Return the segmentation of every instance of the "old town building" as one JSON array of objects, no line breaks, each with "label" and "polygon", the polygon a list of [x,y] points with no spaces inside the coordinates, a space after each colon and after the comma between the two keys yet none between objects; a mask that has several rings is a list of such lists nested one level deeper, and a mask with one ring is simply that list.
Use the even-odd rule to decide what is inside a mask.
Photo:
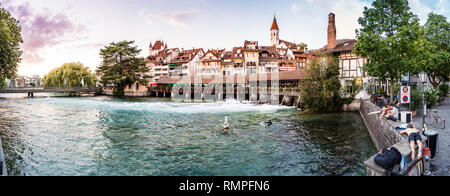
[{"label": "old town building", "polygon": [[209,50],[205,53],[201,59],[201,66],[197,70],[197,74],[202,75],[215,75],[222,74],[223,72],[222,59],[222,55],[226,54],[225,53],[225,49],[221,50]]},{"label": "old town building", "polygon": [[312,52],[312,53],[317,54],[330,54],[339,57],[339,66],[341,86],[343,87],[345,93],[349,94],[353,93],[353,82],[357,80],[360,82],[365,83],[374,78],[368,76],[363,70],[363,66],[368,60],[353,53],[357,40],[353,39],[341,39],[337,40],[336,35],[335,14],[330,13],[328,19],[329,20],[328,27],[327,45],[319,49]]}]

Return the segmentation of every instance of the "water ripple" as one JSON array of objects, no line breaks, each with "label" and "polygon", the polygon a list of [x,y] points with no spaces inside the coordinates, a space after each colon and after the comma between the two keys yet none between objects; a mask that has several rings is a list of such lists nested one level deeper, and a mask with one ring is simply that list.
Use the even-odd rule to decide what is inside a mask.
[{"label": "water ripple", "polygon": [[[365,175],[365,170],[361,162],[375,153],[375,149],[359,116],[352,113],[317,115],[300,115],[294,108],[268,105],[257,105],[246,102],[231,101],[212,103],[181,103],[158,99],[116,99],[108,97],[79,98],[59,97],[50,97],[41,99],[12,99],[0,100],[0,133],[8,160],[8,167],[12,175],[184,175]],[[229,121],[232,128],[230,134],[223,136],[221,127],[225,116],[229,116]],[[270,119],[275,123],[271,128],[265,128],[263,122]]]}]

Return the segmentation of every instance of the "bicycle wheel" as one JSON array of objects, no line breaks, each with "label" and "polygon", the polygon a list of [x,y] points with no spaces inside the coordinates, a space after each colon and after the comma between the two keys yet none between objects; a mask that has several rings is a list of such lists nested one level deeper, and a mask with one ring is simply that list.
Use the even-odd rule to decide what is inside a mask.
[{"label": "bicycle wheel", "polygon": [[443,129],[445,128],[445,121],[442,117],[438,116],[436,119],[436,125],[434,125],[438,127],[436,128]]},{"label": "bicycle wheel", "polygon": [[430,114],[427,114],[425,117],[425,124],[429,126],[433,125],[435,123],[435,119],[432,117],[435,117]]}]

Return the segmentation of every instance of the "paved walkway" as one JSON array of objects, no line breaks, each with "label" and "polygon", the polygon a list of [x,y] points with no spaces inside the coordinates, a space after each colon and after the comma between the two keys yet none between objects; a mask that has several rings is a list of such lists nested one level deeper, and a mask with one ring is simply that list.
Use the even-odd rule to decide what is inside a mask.
[{"label": "paved walkway", "polygon": [[[446,125],[445,129],[439,129],[432,126],[427,128],[437,131],[439,133],[438,140],[439,147],[438,148],[438,153],[431,163],[431,167],[432,175],[439,176],[450,176],[450,98],[448,98],[439,106],[435,108],[441,113],[446,120]],[[413,125],[417,128],[421,127],[422,119],[422,115],[418,113],[413,119]]]}]

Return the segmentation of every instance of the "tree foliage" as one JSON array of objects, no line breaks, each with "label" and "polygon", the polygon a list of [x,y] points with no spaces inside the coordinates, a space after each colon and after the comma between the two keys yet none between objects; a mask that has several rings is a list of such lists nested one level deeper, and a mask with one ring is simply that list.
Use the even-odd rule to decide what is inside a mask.
[{"label": "tree foliage", "polygon": [[7,85],[6,82],[6,78],[4,76],[0,75],[0,88],[2,88],[6,86]]},{"label": "tree foliage", "polygon": [[0,74],[4,77],[12,78],[16,75],[18,64],[21,60],[20,56],[21,56],[22,52],[20,49],[20,44],[23,43],[21,32],[21,28],[19,24],[19,21],[12,17],[10,13],[4,8],[0,5]]},{"label": "tree foliage", "polygon": [[313,112],[334,112],[342,110],[342,101],[340,93],[341,86],[340,82],[338,78],[339,74],[339,57],[333,57],[326,55],[315,57],[308,67],[307,72],[310,78],[304,82],[301,86],[302,103],[310,110]]},{"label": "tree foliage", "polygon": [[49,87],[82,87],[82,80],[84,80],[84,86],[90,87],[95,86],[96,75],[90,71],[88,67],[85,67],[82,63],[78,62],[73,62],[69,63],[65,63],[60,67],[54,69],[44,76],[44,86]]},{"label": "tree foliage", "polygon": [[[372,4],[372,8],[364,7],[363,17],[359,17],[358,22],[363,27],[356,31],[356,36],[358,40],[354,52],[363,57],[369,58],[369,62],[365,64],[364,69],[370,76],[377,77],[381,80],[389,80],[391,84],[391,92],[393,92],[394,82],[402,76],[412,70],[419,59],[421,50],[420,35],[423,35],[424,29],[420,26],[418,17],[411,12],[407,0],[375,0]],[[393,97],[391,96],[391,103]]]},{"label": "tree foliage", "polygon": [[100,66],[98,67],[97,72],[102,73],[101,83],[105,86],[114,86],[114,96],[123,96],[125,86],[135,83],[137,81],[142,84],[147,84],[147,73],[149,69],[146,65],[144,58],[137,57],[141,50],[134,46],[134,41],[123,41],[116,43],[114,42],[104,48],[100,50],[100,55],[103,60]]},{"label": "tree foliage", "polygon": [[417,70],[426,72],[432,85],[436,88],[443,82],[449,82],[450,64],[450,24],[444,16],[432,13],[428,14],[428,20],[424,26],[425,28],[425,33],[423,39],[424,45],[422,53],[423,59],[422,63],[418,64]]}]

